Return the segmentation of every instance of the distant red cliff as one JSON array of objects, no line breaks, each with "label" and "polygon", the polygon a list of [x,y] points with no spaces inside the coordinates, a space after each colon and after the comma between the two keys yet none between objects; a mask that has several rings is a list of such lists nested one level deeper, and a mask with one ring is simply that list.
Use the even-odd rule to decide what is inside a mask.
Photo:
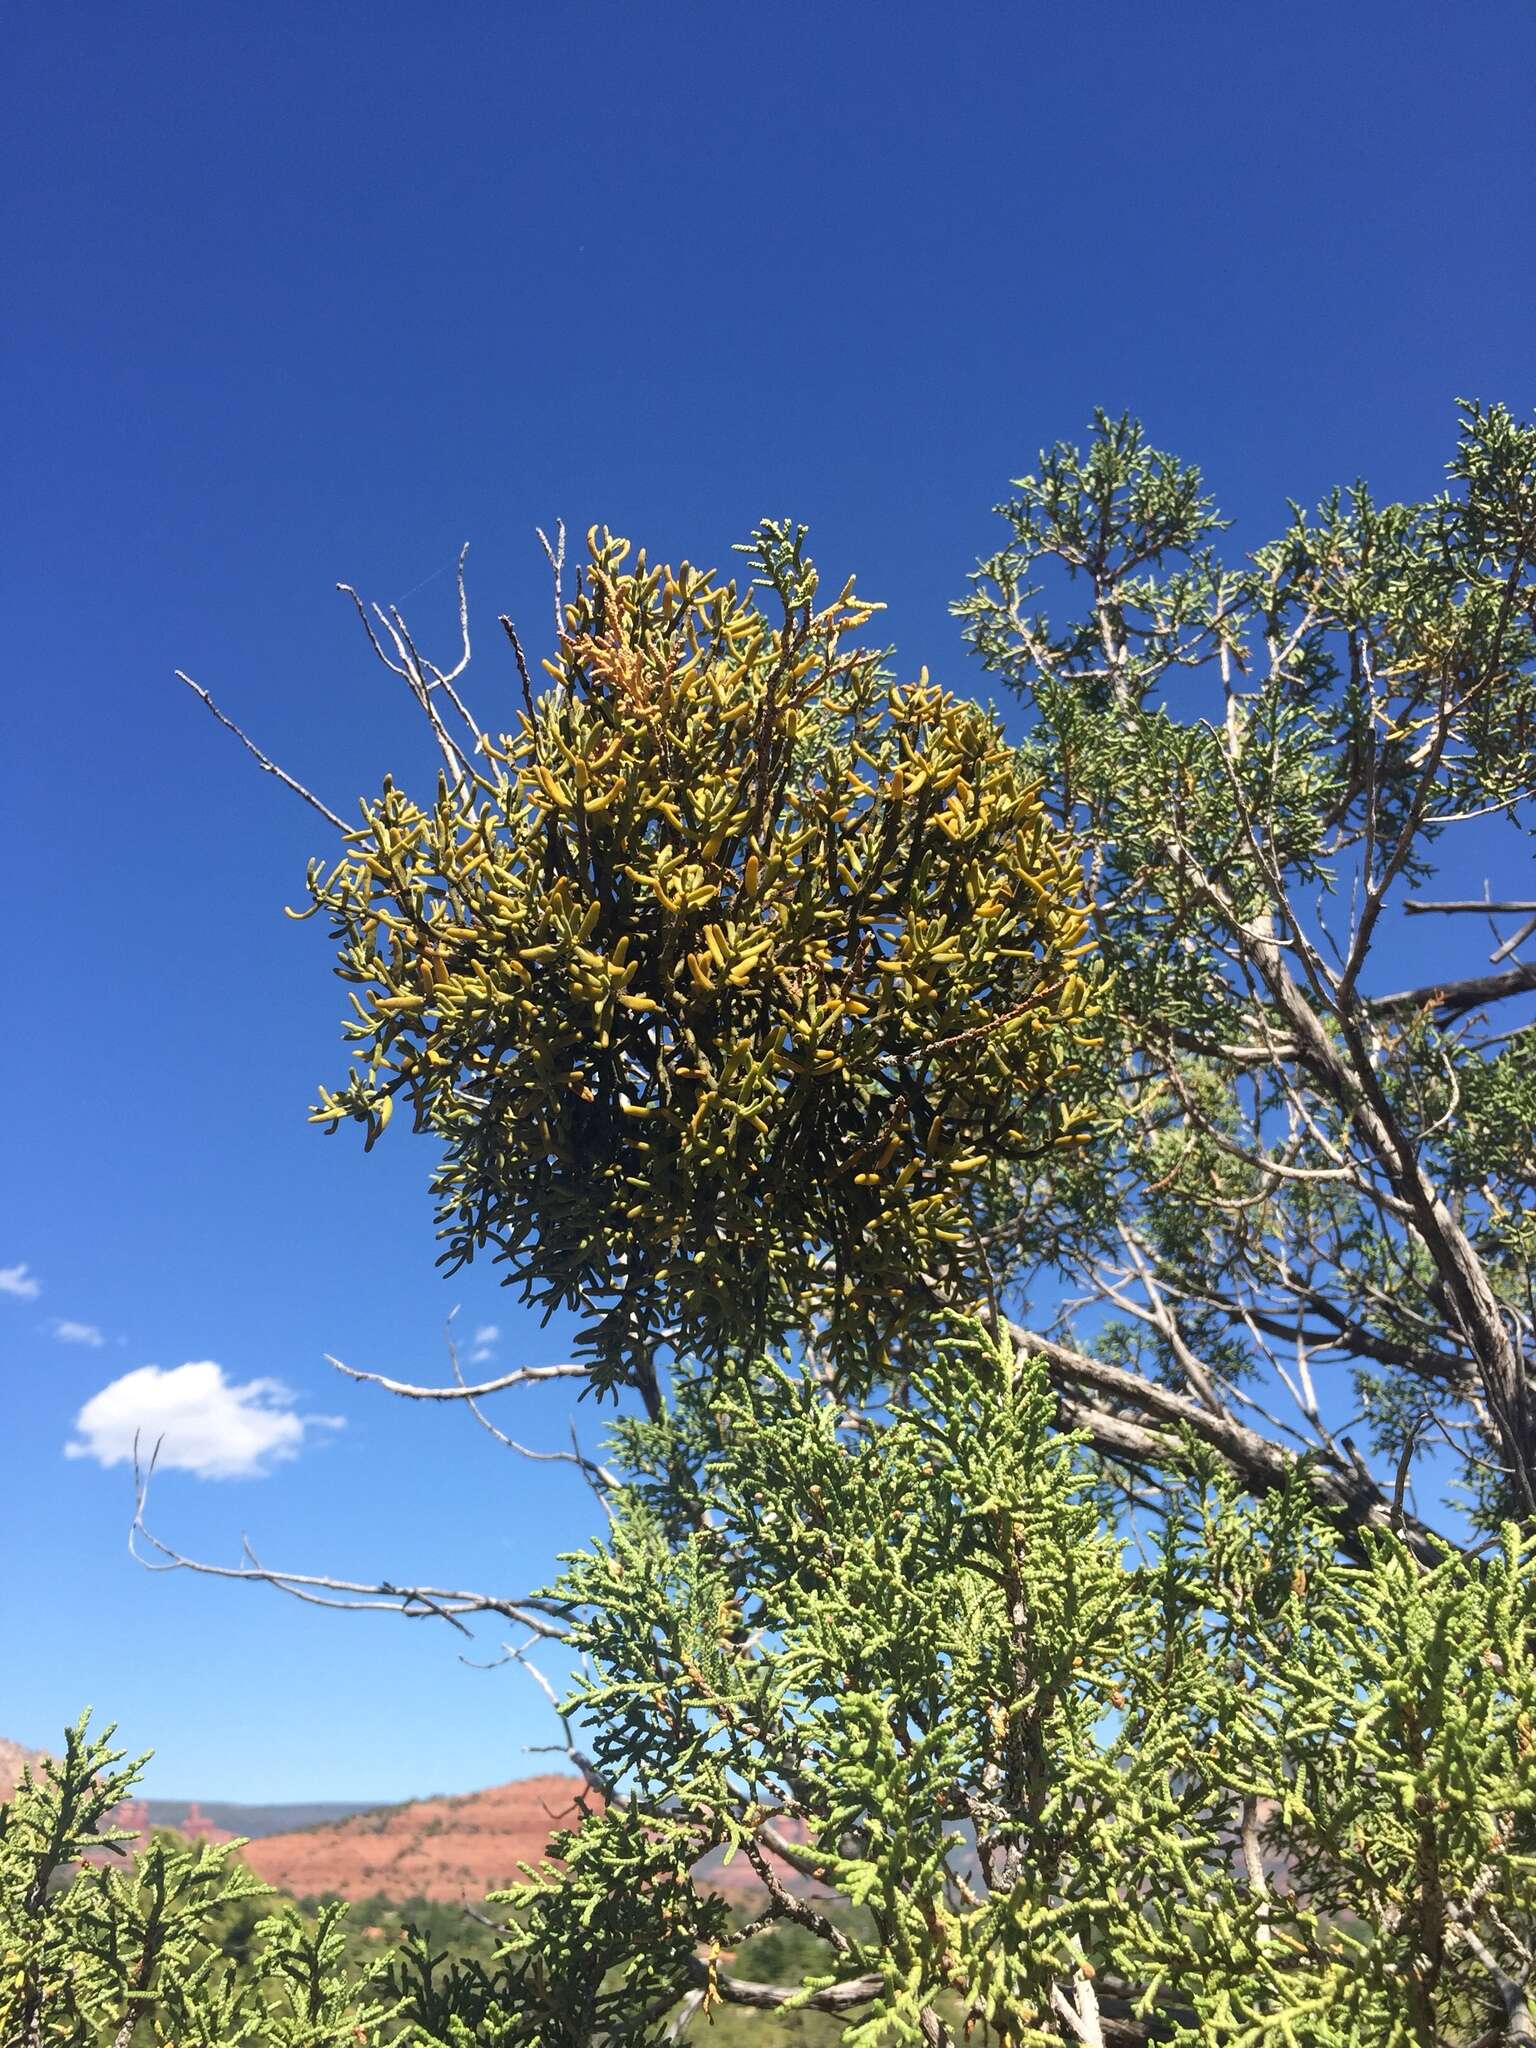
[{"label": "distant red cliff", "polygon": [[[334,1895],[354,1899],[380,1895],[393,1900],[421,1897],[450,1902],[473,1900],[518,1880],[523,1865],[539,1865],[555,1832],[579,1826],[583,1808],[602,1805],[577,1776],[551,1774],[512,1782],[472,1794],[435,1797],[381,1808],[250,1838],[238,1853],[263,1879],[296,1896]],[[200,1803],[122,1801],[107,1821],[145,1840],[170,1805],[177,1833],[217,1844],[235,1839],[237,1832],[208,1816]],[[754,1895],[761,1886],[747,1859],[739,1854],[727,1865],[718,1849],[700,1863],[696,1880],[711,1890]],[[0,1799],[10,1794],[24,1764],[38,1765],[43,1754],[0,1739]],[[824,1890],[773,1857],[779,1878],[794,1892]],[[269,1809],[217,1808],[235,1819],[245,1810],[255,1823]],[[801,1832],[791,1822],[785,1832],[797,1839]]]},{"label": "distant red cliff", "polygon": [[580,1824],[583,1781],[570,1775],[546,1775],[456,1797],[437,1797],[361,1814],[340,1821],[252,1841],[239,1853],[261,1877],[300,1897],[329,1893],[352,1899],[381,1894],[396,1900],[414,1896],[447,1901],[474,1900],[519,1878],[522,1864],[536,1865],[545,1855],[554,1832]]}]

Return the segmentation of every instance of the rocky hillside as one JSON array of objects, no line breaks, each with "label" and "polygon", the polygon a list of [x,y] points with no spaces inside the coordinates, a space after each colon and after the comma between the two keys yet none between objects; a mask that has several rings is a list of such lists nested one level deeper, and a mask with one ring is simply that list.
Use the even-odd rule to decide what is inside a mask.
[{"label": "rocky hillside", "polygon": [[445,1901],[478,1900],[491,1890],[517,1879],[522,1864],[536,1864],[545,1854],[552,1833],[579,1822],[582,1781],[566,1774],[531,1778],[459,1797],[437,1797],[379,1809],[336,1822],[252,1841],[241,1853],[261,1877],[300,1897],[328,1893],[354,1899],[380,1894],[396,1900],[415,1896]]},{"label": "rocky hillside", "polygon": [[[448,1902],[473,1901],[519,1877],[521,1866],[540,1862],[555,1831],[579,1824],[582,1780],[563,1773],[520,1780],[477,1793],[420,1800],[361,1812],[345,1807],[239,1805],[214,1801],[130,1800],[113,1812],[111,1823],[146,1835],[152,1825],[169,1825],[206,1840],[225,1841],[233,1834],[253,1837],[240,1853],[262,1878],[299,1897],[331,1894],[354,1899],[380,1896],[397,1901],[418,1897]],[[728,1867],[718,1851],[701,1864],[696,1877],[706,1887],[730,1893],[756,1894],[759,1883],[744,1857],[734,1857]],[[25,1763],[37,1764],[42,1754],[0,1737],[0,1799],[8,1797]],[[796,1892],[824,1892],[774,1857],[780,1881]]]}]

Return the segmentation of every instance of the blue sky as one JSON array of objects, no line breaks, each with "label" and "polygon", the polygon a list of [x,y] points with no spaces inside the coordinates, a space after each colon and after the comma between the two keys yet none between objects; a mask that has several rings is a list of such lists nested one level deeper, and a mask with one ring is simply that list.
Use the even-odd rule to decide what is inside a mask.
[{"label": "blue sky", "polygon": [[[588,1531],[591,1503],[561,1470],[515,1463],[457,1413],[427,1413],[339,1381],[322,1354],[409,1377],[438,1377],[447,1309],[498,1366],[558,1360],[563,1333],[539,1330],[483,1275],[435,1272],[423,1142],[327,1140],[304,1120],[317,1083],[339,1074],[339,997],[318,928],[284,921],[324,827],[249,765],[170,675],[183,666],[339,810],[389,768],[431,767],[333,585],[346,578],[446,636],[454,551],[468,538],[486,703],[510,686],[493,616],[509,609],[537,639],[549,608],[534,524],[607,522],[663,554],[715,561],[765,512],[806,519],[825,569],[881,598],[905,660],[972,687],[948,604],[995,533],[988,509],[1043,442],[1080,433],[1094,403],[1140,411],[1156,439],[1198,462],[1250,541],[1299,498],[1363,473],[1390,496],[1432,491],[1451,446],[1457,393],[1530,403],[1536,14],[1519,4],[876,6],[370,1],[11,5],[5,16],[6,667],[0,773],[10,846],[5,1172],[0,1190],[0,1399],[8,1427],[0,1522],[0,1733],[41,1744],[88,1701],[156,1754],[152,1792],[237,1798],[403,1797],[519,1775],[551,1727],[525,1677],[465,1670],[437,1624],[319,1615],[268,1593],[137,1570],[125,1554],[131,1478],[112,1457],[134,1412],[178,1403],[189,1469],[161,1475],[154,1520],[184,1550],[233,1562],[242,1530],[272,1563],[517,1591]],[[556,1394],[518,1407],[523,1435],[558,1444],[565,1405]]]}]

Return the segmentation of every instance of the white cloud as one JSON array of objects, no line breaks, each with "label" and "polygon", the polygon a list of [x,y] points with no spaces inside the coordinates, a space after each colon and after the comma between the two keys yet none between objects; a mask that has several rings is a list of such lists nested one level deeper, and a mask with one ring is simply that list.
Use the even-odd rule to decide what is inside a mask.
[{"label": "white cloud", "polygon": [[41,1291],[40,1282],[30,1274],[26,1262],[21,1262],[13,1266],[0,1268],[0,1294],[7,1294],[22,1300],[35,1300]]},{"label": "white cloud", "polygon": [[501,1335],[499,1326],[492,1324],[486,1324],[481,1326],[475,1331],[473,1341],[477,1347],[485,1347],[494,1345]]},{"label": "white cloud", "polygon": [[136,1433],[146,1461],[160,1439],[159,1465],[190,1471],[203,1478],[262,1477],[273,1464],[296,1457],[309,1428],[342,1426],[341,1418],[294,1414],[292,1393],[275,1379],[256,1379],[239,1385],[229,1382],[216,1361],[195,1361],[168,1370],[150,1364],[113,1380],[81,1408],[74,1424],[78,1435],[64,1446],[66,1457],[93,1459],[107,1467],[132,1461]]},{"label": "white cloud", "polygon": [[54,1335],[61,1342],[82,1344],[99,1349],[105,1342],[104,1336],[97,1326],[67,1319],[58,1319],[54,1325]]}]

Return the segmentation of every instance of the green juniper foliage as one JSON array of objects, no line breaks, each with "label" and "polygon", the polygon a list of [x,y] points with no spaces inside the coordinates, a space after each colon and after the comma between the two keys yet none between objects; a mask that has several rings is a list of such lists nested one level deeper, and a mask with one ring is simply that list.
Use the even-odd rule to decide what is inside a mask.
[{"label": "green juniper foliage", "polygon": [[347,1906],[330,1899],[303,1913],[238,1860],[239,1842],[214,1846],[160,1833],[134,1851],[132,1831],[110,1825],[112,1812],[132,1790],[147,1758],[130,1761],[83,1717],[65,1733],[63,1756],[25,1773],[10,1802],[0,1805],[0,2043],[5,2048],[359,2048],[478,2048],[502,2038],[485,2021],[507,2010],[513,1989],[505,1971],[466,1954],[447,1959],[412,1928],[388,1957],[359,1948],[349,1932]]},{"label": "green juniper foliage", "polygon": [[[1423,505],[1380,505],[1364,485],[1335,494],[1245,561],[1220,553],[1221,524],[1195,470],[1150,446],[1136,423],[1101,416],[1089,450],[1056,446],[1000,509],[1010,534],[957,609],[985,666],[1020,693],[1032,714],[1026,753],[1055,816],[1086,848],[1096,945],[1113,975],[1113,1138],[1016,1184],[992,1223],[1017,1272],[1048,1264],[1118,1329],[1087,1349],[1168,1390],[1160,1400],[1063,1354],[1055,1361],[1075,1414],[1104,1444],[1160,1455],[1155,1433],[1174,1415],[1233,1460],[1249,1485],[1279,1484],[1289,1461],[1230,1430],[1245,1380],[1279,1385],[1289,1426],[1313,1449],[1319,1495],[1359,1520],[1382,1520],[1398,1459],[1450,1434],[1486,1523],[1536,1512],[1536,1411],[1532,1263],[1536,1245],[1536,1037],[1525,1028],[1536,969],[1519,958],[1524,920],[1493,951],[1494,972],[1382,986],[1381,934],[1404,905],[1430,907],[1464,829],[1497,817],[1516,897],[1528,895],[1530,798],[1536,767],[1536,429],[1501,409],[1465,405],[1447,493]],[[1353,1411],[1380,1457],[1372,1475],[1342,1438],[1338,1418]],[[1048,588],[1066,620],[1036,609]]]},{"label": "green juniper foliage", "polygon": [[242,1967],[223,1946],[228,1912],[272,1893],[228,1848],[157,1837],[146,1850],[124,1859],[127,1831],[107,1825],[112,1810],[132,1788],[145,1759],[126,1765],[107,1734],[93,1737],[85,1715],[66,1733],[64,1757],[25,1774],[12,1800],[0,1810],[0,2039],[7,2048],[162,2048],[211,2048],[240,2042],[267,2048],[336,2048],[356,2042],[364,2005],[340,1973],[339,1910],[332,1908],[312,1927],[283,1912],[263,1919],[255,1930],[252,1962]]},{"label": "green juniper foliage", "polygon": [[[595,1762],[630,1802],[571,1839],[572,1866],[510,1896],[525,1927],[515,1969],[562,1992],[508,2039],[563,2043],[666,2040],[667,1987],[727,1999],[740,1988],[713,1958],[742,1938],[683,1873],[721,1845],[755,1869],[774,1912],[822,1937],[822,1966],[793,1989],[800,2002],[849,2011],[845,2041],[866,2048],[946,2038],[945,2028],[1013,2048],[1073,2039],[1296,2044],[1470,2042],[1503,2014],[1485,1953],[1536,1939],[1536,1541],[1515,1531],[1475,1562],[1449,1549],[1430,1566],[1390,1532],[1369,1535],[1362,1562],[1343,1561],[1302,1480],[1255,1505],[1195,1447],[1169,1519],[1133,1555],[1112,1528],[1081,1442],[1054,1429],[1055,1400],[1040,1365],[981,1335],[939,1343],[894,1410],[853,1427],[835,1394],[789,1367],[684,1391],[676,1418],[624,1431],[637,1473],[617,1497],[611,1537],[568,1563],[561,1585],[590,1674],[573,1696]],[[864,1932],[846,1934],[795,1881],[798,1872],[866,1910]],[[675,1517],[679,1469],[688,1471],[689,1515]],[[608,1971],[601,2007],[580,1992]]]},{"label": "green juniper foliage", "polygon": [[[1053,448],[1001,509],[1008,535],[958,608],[981,663],[1026,702],[1025,738],[927,681],[901,687],[850,638],[871,614],[848,590],[822,608],[798,530],[761,529],[752,591],[650,566],[597,536],[540,693],[509,737],[476,723],[450,671],[425,661],[397,613],[375,614],[447,768],[425,804],[389,781],[310,889],[335,930],[361,1064],[317,1112],[380,1133],[401,1096],[443,1149],[436,1187],[450,1262],[490,1247],[537,1302],[578,1312],[592,1384],[642,1397],[598,1467],[609,1532],[541,1596],[481,1603],[567,1639],[581,1670],[566,1711],[571,1755],[606,1798],[504,1902],[508,1931],[490,1971],[454,1979],[453,2041],[620,2048],[804,2015],[856,2045],[1217,2043],[1217,2048],[1465,2048],[1536,2042],[1536,1077],[1532,903],[1501,882],[1489,969],[1405,986],[1380,963],[1401,911],[1463,916],[1435,890],[1459,831],[1480,822],[1501,857],[1524,846],[1536,753],[1536,427],[1468,405],[1445,495],[1413,507],[1340,492],[1247,559],[1231,559],[1198,473],[1104,416],[1088,449]],[[757,1888],[740,1909],[709,1888],[700,1860],[728,1852]],[[392,1583],[377,1594],[418,1613],[431,1601]]]}]

